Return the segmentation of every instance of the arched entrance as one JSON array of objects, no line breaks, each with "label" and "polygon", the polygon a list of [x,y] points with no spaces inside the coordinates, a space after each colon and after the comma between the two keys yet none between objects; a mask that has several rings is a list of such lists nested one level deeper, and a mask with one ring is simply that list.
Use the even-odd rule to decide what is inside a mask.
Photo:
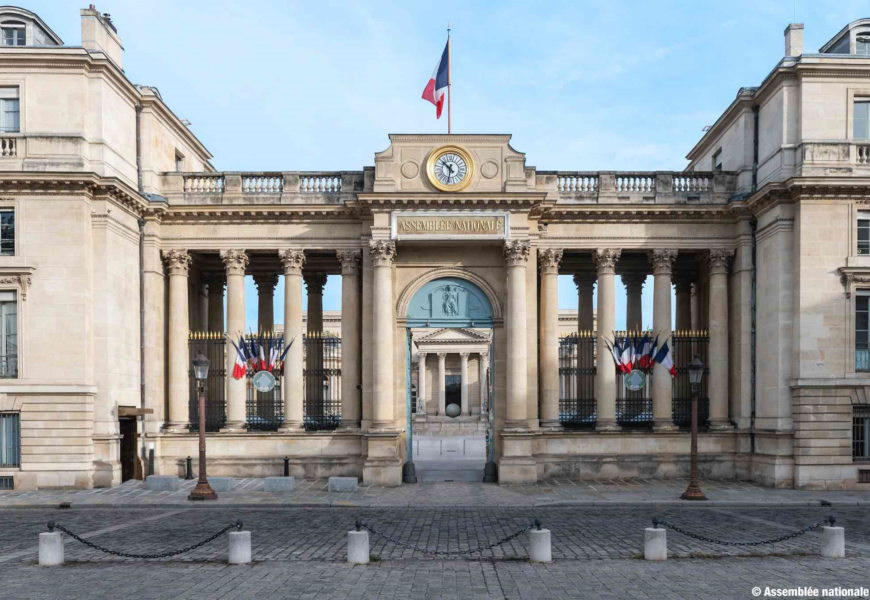
[{"label": "arched entrance", "polygon": [[493,306],[486,292],[473,282],[460,276],[445,276],[426,282],[415,291],[405,306],[407,337],[406,368],[409,443],[408,453],[415,463],[418,481],[482,481],[486,461],[493,459],[489,441],[492,437],[492,353],[494,314]]}]

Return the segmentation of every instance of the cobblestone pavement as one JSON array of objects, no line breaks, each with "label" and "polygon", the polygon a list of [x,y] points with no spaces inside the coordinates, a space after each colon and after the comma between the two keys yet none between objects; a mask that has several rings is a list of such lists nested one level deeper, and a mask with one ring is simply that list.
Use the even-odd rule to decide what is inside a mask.
[{"label": "cobblestone pavement", "polygon": [[[403,509],[305,507],[185,509],[11,509],[0,511],[0,599],[131,598],[167,599],[182,598],[673,598],[749,598],[751,587],[870,587],[870,521],[862,507],[810,508],[647,508],[558,507]],[[189,545],[210,535],[240,517],[252,533],[254,565],[226,566],[226,538],[219,539],[205,547],[176,558],[151,561],[120,558],[98,552],[74,540],[66,540],[66,566],[48,569],[36,566],[38,536],[50,518],[99,545],[132,553],[160,552]],[[661,564],[642,561],[643,529],[658,515],[681,527],[713,538],[743,541],[775,538],[822,519],[833,511],[846,532],[848,559],[834,560],[818,558],[819,535],[814,532],[776,545],[742,548],[710,545],[670,531],[668,537],[671,560]],[[346,533],[358,518],[393,537],[425,549],[461,551],[495,542],[540,518],[553,534],[553,564],[539,565],[527,562],[527,537],[482,553],[443,559],[405,548],[373,535],[371,553],[379,560],[367,566],[349,567],[345,562]]]},{"label": "cobblestone pavement", "polygon": [[[648,504],[698,505],[678,499],[688,484],[688,479],[657,480],[641,479],[597,480],[580,482],[557,479],[546,480],[535,485],[485,485],[477,483],[424,483],[391,487],[361,485],[356,493],[329,493],[327,480],[296,480],[294,492],[270,493],[264,491],[264,479],[234,479],[233,491],[219,494],[219,500],[207,506],[236,505],[284,506],[300,505],[395,507],[427,506],[434,507],[585,505]],[[124,507],[145,505],[188,506],[187,495],[196,483],[191,480],[182,480],[178,492],[149,492],[142,481],[130,481],[112,488],[83,490],[0,491],[0,508],[41,506],[52,507],[62,502],[69,502],[76,506],[115,506]],[[866,491],[818,491],[775,489],[763,487],[744,481],[719,481],[703,480],[702,486],[712,505],[742,505],[807,505],[818,506],[822,500],[837,505],[870,505],[870,485]]]}]

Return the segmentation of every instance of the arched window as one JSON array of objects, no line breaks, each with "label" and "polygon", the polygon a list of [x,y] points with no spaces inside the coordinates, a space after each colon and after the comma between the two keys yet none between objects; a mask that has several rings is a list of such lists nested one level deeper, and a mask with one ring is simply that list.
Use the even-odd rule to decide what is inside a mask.
[{"label": "arched window", "polygon": [[5,21],[0,24],[0,33],[2,33],[2,46],[26,46],[26,28],[25,23],[18,21]]}]

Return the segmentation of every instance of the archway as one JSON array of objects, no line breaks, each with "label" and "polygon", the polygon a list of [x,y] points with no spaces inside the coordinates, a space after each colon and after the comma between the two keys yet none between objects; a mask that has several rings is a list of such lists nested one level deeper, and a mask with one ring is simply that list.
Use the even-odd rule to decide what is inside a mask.
[{"label": "archway", "polygon": [[452,275],[416,282],[413,294],[403,295],[399,308],[406,321],[407,332],[406,371],[409,444],[409,456],[414,460],[419,481],[482,481],[484,465],[491,457],[490,440],[492,436],[492,356],[493,328],[496,313],[490,300],[491,290],[484,290],[471,279]]}]

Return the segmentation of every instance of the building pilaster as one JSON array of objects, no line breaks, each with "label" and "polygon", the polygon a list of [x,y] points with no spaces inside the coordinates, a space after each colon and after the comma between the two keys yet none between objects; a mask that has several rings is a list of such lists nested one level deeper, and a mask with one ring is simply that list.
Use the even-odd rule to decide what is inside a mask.
[{"label": "building pilaster", "polygon": [[715,249],[708,252],[707,259],[709,270],[709,356],[708,360],[710,368],[709,383],[710,411],[710,430],[723,430],[732,428],[728,418],[728,387],[729,367],[728,334],[728,266],[733,254],[732,249]]},{"label": "building pilaster", "polygon": [[529,241],[514,240],[505,242],[504,254],[507,266],[508,305],[507,334],[507,401],[505,429],[513,428],[526,429],[528,425],[527,420],[527,362],[526,267],[529,259],[530,245]]},{"label": "building pilaster", "polygon": [[559,336],[558,277],[559,267],[563,254],[563,250],[549,248],[539,251],[540,285],[540,341],[539,345],[541,390],[541,415],[540,426],[550,428],[560,427],[559,410]]},{"label": "building pilaster", "polygon": [[168,379],[169,413],[165,429],[170,432],[183,433],[189,432],[189,402],[190,394],[189,371],[190,367],[189,344],[190,325],[189,320],[189,310],[188,281],[191,258],[186,250],[169,250],[162,253],[169,277],[168,368]]},{"label": "building pilaster", "polygon": [[361,250],[345,250],[336,252],[341,265],[342,285],[341,357],[342,363],[342,374],[341,392],[342,396],[341,427],[356,429],[360,427],[361,413],[361,396],[359,386],[361,382],[360,359],[361,355],[359,322],[361,317],[360,310],[360,272]]},{"label": "building pilaster", "polygon": [[374,391],[373,429],[395,429],[394,417],[393,344],[394,322],[394,305],[392,289],[392,277],[393,263],[396,253],[396,243],[382,240],[371,240],[370,245],[370,253],[372,260],[374,274],[373,323],[373,345],[377,350],[373,355]]}]

